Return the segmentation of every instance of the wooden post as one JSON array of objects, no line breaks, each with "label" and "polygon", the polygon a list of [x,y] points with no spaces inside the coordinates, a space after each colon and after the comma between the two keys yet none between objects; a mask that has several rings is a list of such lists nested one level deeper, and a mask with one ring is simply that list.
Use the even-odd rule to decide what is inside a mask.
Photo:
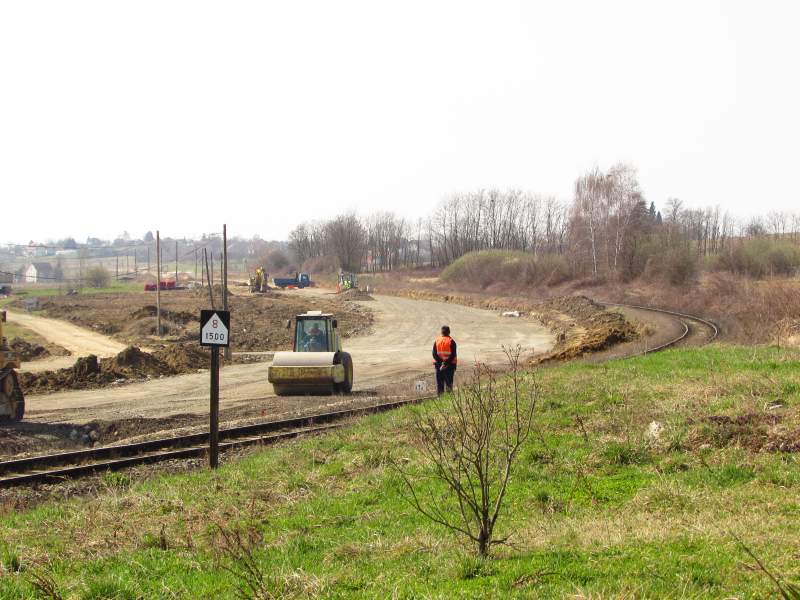
[{"label": "wooden post", "polygon": [[211,346],[210,393],[210,425],[209,448],[209,460],[210,468],[214,469],[218,468],[219,460],[219,346]]},{"label": "wooden post", "polygon": [[209,270],[208,257],[207,248],[203,248],[204,254],[206,273],[207,278],[208,276],[209,286],[209,292],[210,296],[211,308],[214,309],[213,286],[211,279],[211,275]]},{"label": "wooden post", "polygon": [[214,281],[214,267],[213,250],[209,250],[210,258],[210,285],[213,289]]},{"label": "wooden post", "polygon": [[[228,268],[227,245],[227,231],[226,224],[223,224],[223,268],[222,272],[223,286],[223,310],[228,312]],[[224,357],[227,361],[231,359],[231,351],[230,346],[226,346],[224,352]]]},{"label": "wooden post", "polygon": [[162,332],[161,327],[160,295],[160,285],[161,263],[160,238],[160,233],[157,229],[156,240],[157,270],[156,292],[157,322],[157,334],[160,338]]}]

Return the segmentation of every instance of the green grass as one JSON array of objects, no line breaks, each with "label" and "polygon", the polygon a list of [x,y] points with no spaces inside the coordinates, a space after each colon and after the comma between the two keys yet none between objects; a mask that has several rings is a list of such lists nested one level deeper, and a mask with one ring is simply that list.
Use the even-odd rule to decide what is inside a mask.
[{"label": "green grass", "polygon": [[[46,287],[14,285],[12,296],[0,299],[0,308],[22,298],[45,298],[63,295],[71,288],[65,284],[60,287]],[[113,281],[108,286],[100,288],[94,288],[85,286],[80,290],[75,290],[82,294],[115,293],[130,293],[143,291],[143,283],[139,282],[119,282]]]},{"label": "green grass", "polygon": [[[417,514],[402,497],[403,485],[387,458],[408,459],[408,469],[422,473],[426,468],[409,435],[410,408],[368,418],[351,427],[323,436],[270,448],[237,461],[226,460],[217,474],[201,471],[135,481],[123,476],[107,476],[95,497],[48,502],[24,511],[7,508],[0,521],[0,588],[0,598],[31,598],[31,573],[46,573],[67,598],[234,598],[239,580],[231,571],[237,551],[223,551],[235,530],[251,541],[252,556],[275,596],[347,598],[426,598],[769,597],[772,587],[735,540],[738,535],[774,572],[800,579],[800,461],[796,453],[754,451],[751,436],[800,429],[800,352],[770,348],[711,348],[673,351],[601,365],[566,365],[540,371],[542,395],[536,433],[524,448],[515,472],[499,534],[514,533],[511,546],[498,547],[489,561],[479,561],[461,541]],[[761,414],[779,414],[780,423],[741,428],[736,438],[712,435],[707,416]],[[665,426],[657,441],[644,434],[652,420]],[[429,480],[422,491],[436,495],[444,490]]]}]

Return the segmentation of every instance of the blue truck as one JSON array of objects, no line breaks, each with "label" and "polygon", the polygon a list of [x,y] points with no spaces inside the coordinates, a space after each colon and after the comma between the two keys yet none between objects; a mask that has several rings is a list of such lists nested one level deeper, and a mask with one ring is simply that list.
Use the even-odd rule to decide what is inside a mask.
[{"label": "blue truck", "polygon": [[295,273],[294,277],[281,278],[275,277],[273,279],[273,286],[281,288],[285,288],[289,287],[294,288],[304,288],[312,285],[309,275],[306,273]]}]

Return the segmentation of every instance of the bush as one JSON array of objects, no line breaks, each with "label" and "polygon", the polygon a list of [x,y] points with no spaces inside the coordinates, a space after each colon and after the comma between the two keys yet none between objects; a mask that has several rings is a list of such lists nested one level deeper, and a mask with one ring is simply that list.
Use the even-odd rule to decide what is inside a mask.
[{"label": "bush", "polygon": [[98,265],[88,269],[85,279],[88,286],[95,288],[102,288],[109,285],[111,277],[109,271],[102,266]]},{"label": "bush", "polygon": [[698,257],[691,247],[684,245],[667,248],[662,252],[651,257],[648,261],[644,274],[651,279],[663,279],[674,285],[684,285],[689,283],[696,277],[698,270]]},{"label": "bush", "polygon": [[263,266],[267,273],[282,273],[296,270],[285,253],[279,250],[275,249],[267,252],[260,260],[261,265]]},{"label": "bush", "polygon": [[717,262],[716,268],[755,278],[761,278],[774,275],[793,275],[800,266],[800,248],[786,241],[763,238],[757,238],[744,241],[736,246],[728,253],[721,256]]},{"label": "bush", "polygon": [[482,288],[498,283],[519,287],[545,283],[549,285],[555,285],[569,279],[571,275],[567,261],[563,256],[547,255],[537,258],[534,254],[518,251],[484,250],[464,254],[441,272],[440,278],[444,281],[474,284]]}]

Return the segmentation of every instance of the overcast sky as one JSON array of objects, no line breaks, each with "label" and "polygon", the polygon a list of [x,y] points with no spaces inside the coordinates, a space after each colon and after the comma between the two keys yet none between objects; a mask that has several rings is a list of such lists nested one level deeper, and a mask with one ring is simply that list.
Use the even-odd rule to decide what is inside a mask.
[{"label": "overcast sky", "polygon": [[719,205],[739,215],[768,210],[800,210],[798,167],[800,135],[800,79],[798,75],[800,2],[668,1],[386,2],[306,1],[302,2],[50,1],[0,0],[0,198],[4,220],[0,241],[116,235],[127,229],[135,238],[152,228],[174,237],[218,230],[225,221],[231,233],[283,240],[294,224],[344,211],[391,210],[408,217],[424,216],[446,194],[485,187],[520,188],[569,200],[575,177],[595,165],[605,168],[620,160],[636,165],[647,198],[661,205],[672,195],[692,206]]}]

